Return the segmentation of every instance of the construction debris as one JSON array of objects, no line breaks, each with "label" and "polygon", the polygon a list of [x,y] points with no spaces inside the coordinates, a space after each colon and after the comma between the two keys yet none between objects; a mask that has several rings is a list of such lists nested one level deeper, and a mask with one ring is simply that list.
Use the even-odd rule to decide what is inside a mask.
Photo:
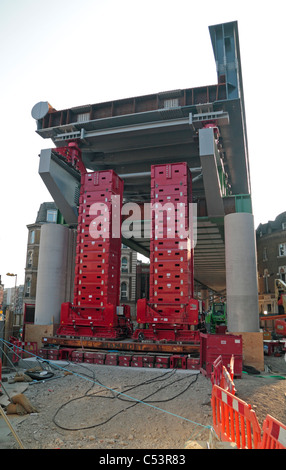
[{"label": "construction debris", "polygon": [[24,373],[16,373],[14,377],[10,379],[9,378],[9,383],[22,382],[30,382],[32,381],[31,377],[30,377]]},{"label": "construction debris", "polygon": [[237,447],[234,443],[230,442],[223,442],[216,440],[210,444],[210,442],[208,441],[195,441],[191,440],[186,443],[184,448],[187,449],[193,449],[191,450],[197,449],[201,449],[199,450],[206,449],[215,449],[220,450],[224,449],[229,450],[233,449],[233,450],[237,449]]},{"label": "construction debris", "polygon": [[[34,386],[30,388],[29,383],[7,384],[6,389],[11,407],[18,404],[25,408],[21,402],[15,403],[15,396],[25,394],[30,401],[31,408],[41,410],[21,415],[10,415],[16,430],[20,434],[26,448],[49,449],[59,448],[68,449],[82,448],[103,449],[194,449],[233,448],[210,437],[210,428],[212,424],[212,414],[210,401],[211,381],[201,374],[197,376],[186,370],[161,369],[103,366],[95,364],[76,364],[71,362],[59,377],[66,377],[62,380],[53,380],[52,388],[43,381],[33,381]],[[248,403],[257,403],[255,411],[261,427],[267,413],[285,423],[285,381],[270,377],[266,374],[243,374],[242,378],[236,381],[237,396]],[[277,371],[282,377],[286,372],[286,364],[283,357],[266,356],[265,360],[270,372]],[[15,440],[11,438],[11,443],[5,443],[7,449],[15,447]],[[22,409],[18,406],[17,413],[23,413]],[[140,401],[133,402],[132,396]],[[4,434],[8,426],[4,425]]]},{"label": "construction debris", "polygon": [[6,411],[7,415],[10,414],[16,414],[21,415],[34,413],[38,413],[37,409],[33,407],[28,398],[23,394],[17,394],[11,398],[12,403],[11,403],[7,406]]}]

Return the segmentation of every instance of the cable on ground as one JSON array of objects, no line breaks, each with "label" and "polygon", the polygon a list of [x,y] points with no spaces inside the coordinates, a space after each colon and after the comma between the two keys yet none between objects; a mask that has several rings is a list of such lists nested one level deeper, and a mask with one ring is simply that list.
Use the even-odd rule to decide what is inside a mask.
[{"label": "cable on ground", "polygon": [[[121,392],[103,384],[98,380],[92,379],[88,376],[71,371],[52,362],[52,367],[71,373],[75,376],[91,382],[91,387],[83,396],[72,399],[65,403],[58,409],[53,418],[53,423],[63,430],[76,431],[94,428],[105,424],[123,412],[128,410],[139,403],[150,407],[155,410],[165,413],[205,429],[213,429],[212,426],[201,424],[179,415],[153,405],[153,403],[157,403],[161,401],[155,400],[149,402],[146,400],[159,391],[157,390],[151,393],[142,400],[133,397],[128,395],[125,392],[130,390],[139,386],[144,385],[156,380],[155,378],[137,385],[132,386],[124,392]],[[56,417],[62,408],[73,401],[83,398],[92,389],[95,384],[111,392],[112,397],[108,397],[104,396],[104,398],[109,398],[111,399],[120,397],[122,399],[126,398],[126,401],[131,401],[132,405],[119,411],[104,421],[104,422],[89,426],[74,429],[63,427],[56,422]],[[173,400],[186,391],[191,385],[197,381],[199,373],[194,375],[196,379],[188,385],[185,390],[181,392],[175,397],[173,397],[168,400],[162,400],[162,402]],[[45,359],[45,360],[30,352],[27,352],[40,363],[46,363],[50,364],[51,362]],[[188,376],[178,379],[170,385],[176,382],[192,376],[195,374],[189,374]],[[4,344],[12,346],[14,345],[5,340],[1,339]],[[85,367],[80,363],[75,363],[80,366]],[[18,347],[18,349],[25,351],[24,349]],[[68,364],[75,364],[67,361]],[[169,374],[169,371],[163,375]],[[93,397],[92,393],[89,397]],[[90,372],[92,371],[86,367]],[[95,377],[94,372],[93,373],[93,377]],[[98,394],[97,397],[101,397]]]}]

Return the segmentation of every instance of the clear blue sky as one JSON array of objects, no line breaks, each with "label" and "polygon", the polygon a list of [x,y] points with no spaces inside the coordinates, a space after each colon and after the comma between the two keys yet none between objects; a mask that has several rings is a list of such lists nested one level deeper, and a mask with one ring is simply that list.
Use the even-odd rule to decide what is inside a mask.
[{"label": "clear blue sky", "polygon": [[1,192],[0,271],[5,287],[14,286],[14,279],[4,275],[8,272],[18,273],[18,283],[23,283],[27,240],[27,225],[34,222],[41,202],[52,200],[38,174],[39,153],[41,149],[53,146],[52,142],[41,139],[36,133],[36,125],[31,116],[31,109],[38,101],[48,101],[57,109],[168,90],[215,84],[217,79],[208,25],[238,20],[244,89],[255,224],[264,223],[286,210],[285,197],[285,152],[283,141],[286,72],[285,61],[285,18],[282,0],[223,1],[161,0],[80,0],[0,0],[1,124]]}]

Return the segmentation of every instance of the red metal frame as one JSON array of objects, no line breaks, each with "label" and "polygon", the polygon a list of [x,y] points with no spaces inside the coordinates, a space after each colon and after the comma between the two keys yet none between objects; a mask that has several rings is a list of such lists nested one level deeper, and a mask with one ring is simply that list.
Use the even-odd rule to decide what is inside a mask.
[{"label": "red metal frame", "polygon": [[[185,247],[181,250],[181,240],[176,226],[179,216],[178,205],[184,208],[182,220],[178,221],[185,223],[184,228],[189,228],[190,221],[187,209],[192,200],[191,174],[186,162],[162,165],[152,165],[151,170],[151,201],[153,209],[152,218],[152,230],[150,248],[150,277],[149,300],[139,299],[137,303],[137,323],[145,325],[134,332],[133,339],[139,339],[177,341],[199,341],[198,322],[198,301],[193,298],[193,286],[194,282],[193,267],[193,249]],[[168,220],[162,206],[170,202],[175,210],[171,210],[174,220]],[[171,228],[171,236],[168,235]]]},{"label": "red metal frame", "polygon": [[[232,374],[239,379],[242,375],[243,354],[242,335],[226,334],[211,334],[201,333],[200,338],[200,369],[202,374],[208,377],[211,377],[214,362],[218,356],[222,356],[222,363],[231,374]],[[234,368],[233,373],[230,369],[234,360]]]},{"label": "red metal frame", "polygon": [[55,148],[54,152],[59,154],[63,157],[70,163],[78,170],[82,173],[86,172],[86,169],[82,161],[81,154],[81,152],[78,146],[76,141],[70,141],[67,146]]},{"label": "red metal frame", "polygon": [[132,335],[132,328],[129,306],[123,306],[123,311],[118,312],[120,288],[121,240],[120,233],[116,238],[113,233],[112,216],[119,217],[118,221],[121,228],[121,210],[123,194],[123,182],[113,170],[94,172],[87,172],[81,158],[81,152],[76,142],[71,142],[68,146],[55,149],[54,151],[62,156],[81,173],[80,203],[78,221],[78,230],[75,267],[74,298],[72,303],[63,303],[61,308],[60,325],[56,334],[63,336],[82,336],[115,339]]},{"label": "red metal frame", "polygon": [[[81,173],[81,187],[80,191],[74,291],[73,303],[62,304],[60,324],[57,335],[82,336],[117,339],[121,337],[131,336],[132,330],[129,307],[124,306],[122,315],[118,314],[120,283],[121,239],[121,213],[123,193],[123,182],[113,170],[107,170],[96,172],[87,172],[81,158],[81,152],[76,142],[70,142],[67,147],[54,149]],[[169,222],[162,211],[162,205],[171,202],[175,209],[175,220],[171,222],[176,230],[178,220],[182,224],[184,229],[189,228],[190,219],[187,208],[192,200],[191,174],[186,162],[163,165],[152,165],[151,170],[151,202],[153,206],[152,223],[150,267],[150,295],[148,303],[145,299],[137,301],[137,321],[145,326],[135,331],[133,338],[143,337],[153,340],[182,341],[199,341],[198,322],[198,301],[193,298],[193,250],[189,248],[182,249],[179,230],[174,231],[169,238]],[[113,227],[114,217],[118,223],[120,229]]]}]

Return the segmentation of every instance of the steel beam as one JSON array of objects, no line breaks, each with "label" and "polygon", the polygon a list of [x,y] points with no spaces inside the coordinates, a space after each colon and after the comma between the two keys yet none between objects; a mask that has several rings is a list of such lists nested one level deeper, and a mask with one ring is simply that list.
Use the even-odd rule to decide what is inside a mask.
[{"label": "steel beam", "polygon": [[64,337],[45,337],[42,339],[44,346],[49,344],[70,347],[75,347],[97,349],[126,351],[130,351],[170,353],[187,353],[198,352],[200,348],[199,343],[174,344],[149,342],[125,341],[105,341],[89,338],[82,337],[78,338]]},{"label": "steel beam", "polygon": [[76,226],[78,217],[77,208],[77,196],[79,192],[80,179],[78,173],[55,157],[53,155],[52,149],[43,149],[40,154],[39,173],[42,179],[50,193],[56,205],[63,216],[67,224]]},{"label": "steel beam", "polygon": [[212,128],[199,129],[199,147],[203,178],[208,214],[209,217],[224,217],[224,208],[222,196],[217,165],[216,148],[214,137],[214,133]]}]

